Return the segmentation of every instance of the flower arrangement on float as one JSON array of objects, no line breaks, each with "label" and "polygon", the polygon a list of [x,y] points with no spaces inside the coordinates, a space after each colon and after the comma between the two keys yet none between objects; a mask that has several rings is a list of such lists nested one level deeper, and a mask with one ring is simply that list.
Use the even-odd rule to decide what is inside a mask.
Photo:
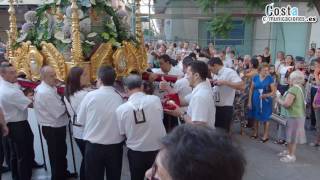
[{"label": "flower arrangement on float", "polygon": [[[144,48],[143,36],[141,28],[141,21],[139,16],[137,16],[136,29],[135,35],[130,32],[130,27],[128,21],[128,14],[120,8],[113,9],[109,0],[83,0],[79,1],[73,0],[55,0],[53,3],[40,5],[37,9],[24,13],[25,22],[18,33],[17,30],[13,0],[9,0],[10,28],[8,32],[9,39],[8,44],[8,59],[17,69],[19,74],[24,74],[26,78],[34,81],[38,81],[40,68],[44,65],[50,65],[55,68],[59,80],[64,81],[67,73],[70,68],[74,66],[82,66],[89,73],[88,81],[94,81],[97,68],[102,65],[110,65],[114,66],[119,77],[128,75],[132,71],[143,73],[147,67],[147,61],[146,52]],[[137,1],[137,6],[140,6],[139,1]]]}]

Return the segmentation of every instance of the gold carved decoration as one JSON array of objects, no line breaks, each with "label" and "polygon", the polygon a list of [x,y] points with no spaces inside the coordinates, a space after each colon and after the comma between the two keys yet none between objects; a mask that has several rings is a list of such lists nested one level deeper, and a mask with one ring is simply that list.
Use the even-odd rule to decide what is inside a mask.
[{"label": "gold carved decoration", "polygon": [[26,42],[22,42],[20,47],[15,51],[16,55],[15,59],[12,64],[14,65],[17,70],[17,73],[26,75],[26,78],[31,80],[36,81],[40,80],[40,70],[43,65],[43,57],[41,53],[39,52],[35,46],[32,46],[30,41]]},{"label": "gold carved decoration", "polygon": [[125,56],[127,60],[128,63],[127,68],[127,75],[133,71],[140,72],[140,69],[138,55],[137,49],[132,43],[128,42],[123,42],[123,44],[125,52]]},{"label": "gold carved decoration", "polygon": [[79,65],[84,59],[82,49],[80,34],[80,30],[79,19],[78,11],[77,0],[72,0],[71,8],[72,10],[72,23],[71,27],[72,31],[72,45],[71,54],[72,52],[71,58],[72,62],[76,65]]},{"label": "gold carved decoration", "polygon": [[53,67],[56,73],[58,80],[63,81],[64,81],[66,77],[65,60],[63,56],[56,48],[52,43],[48,43],[43,41],[41,44],[42,49],[41,51],[44,56],[46,60],[45,64],[50,66]]},{"label": "gold carved decoration", "polygon": [[71,17],[72,23],[71,27],[72,33],[71,37],[72,41],[71,56],[71,62],[65,62],[66,70],[66,75],[70,70],[71,68],[76,66],[81,67],[84,69],[86,83],[88,84],[90,83],[91,71],[91,63],[89,62],[84,62],[84,58],[83,56],[81,40],[80,35],[80,28],[79,21],[80,23],[78,12],[77,0],[71,0],[72,2],[71,7],[72,13]]},{"label": "gold carved decoration", "polygon": [[123,77],[127,75],[128,75],[127,66],[128,66],[128,62],[125,55],[125,48],[123,47],[120,48],[119,47],[113,55],[113,63],[115,70],[117,74],[117,77]]},{"label": "gold carved decoration", "polygon": [[26,42],[22,42],[21,45],[16,51],[17,56],[13,59],[15,60],[11,62],[16,69],[18,74],[18,75],[22,74],[26,75],[26,78],[30,79],[31,77],[30,67],[28,61],[29,45],[30,47],[31,43],[30,41]]},{"label": "gold carved decoration", "polygon": [[140,73],[144,72],[148,67],[147,56],[147,52],[144,46],[144,38],[142,28],[141,16],[140,5],[140,1],[142,0],[136,0],[137,4],[137,8],[138,10],[136,16],[136,36],[139,42],[139,46],[137,49],[136,56],[139,65],[140,71]]},{"label": "gold carved decoration", "polygon": [[113,58],[112,60],[113,51],[112,44],[110,43],[102,43],[98,49],[95,52],[90,59],[91,63],[91,74],[92,80],[95,80],[96,78],[96,74],[99,67],[103,65],[112,66],[113,66]]},{"label": "gold carved decoration", "polygon": [[28,63],[30,68],[31,80],[34,81],[39,81],[40,79],[40,70],[43,65],[43,59],[44,59],[42,55],[35,46],[30,45],[29,48],[28,59]]},{"label": "gold carved decoration", "polygon": [[13,46],[16,42],[17,36],[17,26],[16,22],[15,9],[13,4],[14,0],[9,0],[9,7],[8,11],[9,15],[9,28],[10,28],[7,32],[8,38],[7,47],[7,58],[9,59],[10,63],[13,63],[15,54],[14,51]]}]

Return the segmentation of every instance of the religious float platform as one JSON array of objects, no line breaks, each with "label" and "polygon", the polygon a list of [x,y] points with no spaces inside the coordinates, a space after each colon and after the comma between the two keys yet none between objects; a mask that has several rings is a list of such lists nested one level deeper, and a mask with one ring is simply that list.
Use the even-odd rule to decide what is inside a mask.
[{"label": "religious float platform", "polygon": [[[14,0],[9,0],[9,15],[10,28],[7,32],[8,36],[7,51],[7,59],[16,67],[18,74],[24,76],[26,79],[19,79],[20,86],[34,88],[39,84],[40,78],[40,70],[42,66],[49,65],[54,68],[59,81],[64,82],[69,71],[72,67],[77,66],[84,68],[88,84],[93,83],[96,79],[96,72],[99,67],[103,65],[109,65],[114,67],[117,73],[117,78],[120,79],[134,72],[141,74],[144,80],[149,79],[150,73],[145,72],[148,66],[147,61],[147,53],[144,47],[144,41],[140,13],[140,0],[136,1],[137,12],[136,13],[136,31],[133,35],[129,29],[127,14],[123,9],[111,7],[111,1],[99,0],[92,1],[60,0],[56,0],[52,3],[42,4],[36,10],[28,12],[24,14],[25,22],[22,26],[19,32],[16,23],[15,4]],[[165,76],[165,79],[170,82],[175,82],[178,78],[174,76]],[[163,75],[158,75],[155,81],[161,81]],[[63,85],[58,88],[59,93],[63,94]]]}]

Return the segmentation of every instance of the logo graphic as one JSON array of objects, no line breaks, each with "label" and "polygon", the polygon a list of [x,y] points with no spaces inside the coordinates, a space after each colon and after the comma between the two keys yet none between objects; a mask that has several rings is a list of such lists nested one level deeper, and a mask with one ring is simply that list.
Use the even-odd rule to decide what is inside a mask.
[{"label": "logo graphic", "polygon": [[265,10],[265,16],[262,17],[262,20],[263,24],[274,22],[293,22],[297,23],[306,22],[313,23],[317,22],[317,19],[319,19],[315,16],[308,16],[310,17],[303,16],[299,16],[299,11],[297,7],[292,7],[289,5],[288,5],[285,7],[275,7],[273,2],[270,4],[266,5]]}]

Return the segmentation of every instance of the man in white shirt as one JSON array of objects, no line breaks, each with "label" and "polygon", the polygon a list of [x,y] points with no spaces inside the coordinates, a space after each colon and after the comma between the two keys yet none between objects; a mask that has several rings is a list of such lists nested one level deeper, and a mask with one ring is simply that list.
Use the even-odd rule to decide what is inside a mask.
[{"label": "man in white shirt", "polygon": [[234,61],[236,60],[235,56],[235,52],[234,50],[230,50],[230,52],[228,54],[230,55],[226,56],[226,58],[225,62],[222,63],[224,63],[224,67],[233,68],[234,66]]},{"label": "man in white shirt", "polygon": [[0,64],[0,73],[2,77],[2,82],[0,86],[0,106],[3,111],[5,120],[9,129],[9,134],[8,136],[10,144],[11,159],[12,179],[26,180],[30,180],[32,176],[32,162],[33,160],[31,156],[33,150],[32,131],[29,124],[27,120],[28,116],[28,107],[32,107],[32,100],[25,96],[16,84],[17,80],[16,69],[9,63],[5,62]]},{"label": "man in white shirt", "polygon": [[[149,79],[152,81],[158,76],[157,74],[171,75],[181,77],[185,76],[184,75],[184,73],[176,66],[172,66],[171,62],[171,58],[167,55],[164,55],[159,58],[160,68],[158,69],[152,69],[153,73],[155,73],[156,74],[151,74]],[[177,125],[178,125],[178,123],[177,118],[171,117],[165,114],[164,121],[165,126],[167,130],[169,130]],[[155,82],[154,84],[155,88],[156,86],[154,94],[160,97],[161,98],[163,98],[164,94],[164,91],[161,90],[159,86],[159,82]]]},{"label": "man in white shirt", "polygon": [[153,73],[160,74],[171,75],[182,76],[184,75],[182,71],[179,68],[172,66],[171,62],[171,58],[167,55],[166,54],[161,56],[160,55],[159,60],[160,68],[156,68],[152,69]]},{"label": "man in white shirt", "polygon": [[231,57],[227,58],[226,56],[226,52],[225,51],[221,51],[219,54],[219,56],[221,60],[223,63],[224,67],[230,68],[234,67],[233,66],[232,58]]},{"label": "man in white shirt", "polygon": [[116,109],[123,103],[123,99],[118,93],[113,86],[117,75],[112,67],[103,66],[99,68],[97,76],[98,78],[99,89],[89,92],[81,103],[76,122],[84,126],[83,139],[88,142],[86,143],[85,164],[85,170],[86,180],[104,180],[104,175],[106,170],[106,176],[108,180],[119,180],[121,176],[122,162],[123,150],[122,145],[123,147],[124,136],[120,134],[116,114]]},{"label": "man in white shirt", "polygon": [[223,61],[219,58],[212,58],[208,63],[209,68],[211,72],[216,75],[215,86],[214,88],[216,109],[216,116],[215,126],[225,129],[228,132],[230,132],[232,118],[233,116],[233,107],[235,95],[235,90],[244,90],[245,84],[237,73],[237,72],[230,68],[223,67]]},{"label": "man in white shirt", "polygon": [[124,79],[124,85],[128,92],[129,98],[127,102],[120,106],[116,111],[120,134],[126,136],[126,144],[129,149],[128,154],[129,165],[131,176],[131,180],[143,180],[145,172],[152,166],[158,151],[161,148],[160,139],[164,137],[166,133],[163,123],[163,108],[159,97],[152,95],[147,95],[142,92],[142,80],[140,76],[136,75],[131,75]]},{"label": "man in white shirt", "polygon": [[193,90],[190,96],[190,101],[187,112],[185,112],[177,106],[175,110],[164,110],[169,114],[179,117],[187,123],[200,124],[204,124],[209,126],[213,128],[215,127],[215,115],[216,113],[214,99],[214,95],[210,83],[206,80],[209,72],[207,64],[201,61],[195,61],[190,64],[187,70],[187,78]]},{"label": "man in white shirt", "polygon": [[35,114],[39,124],[42,126],[42,131],[43,135],[46,140],[48,148],[48,151],[51,169],[51,180],[64,180],[68,177],[67,168],[67,161],[66,157],[67,153],[66,134],[66,126],[68,125],[69,121],[67,114],[66,108],[61,98],[57,92],[56,84],[57,82],[56,74],[53,68],[49,66],[44,66],[40,71],[41,78],[42,82],[35,90],[35,99],[34,106]]},{"label": "man in white shirt", "polygon": [[166,81],[164,80],[160,82],[160,87],[162,88],[170,94],[172,94],[176,93],[179,95],[180,103],[181,106],[187,106],[188,104],[187,100],[184,98],[192,92],[192,89],[186,75],[188,66],[194,61],[192,57],[188,56],[187,57],[183,59],[183,73],[185,73],[184,77],[179,79],[174,83],[173,88],[171,88],[170,84]]}]

